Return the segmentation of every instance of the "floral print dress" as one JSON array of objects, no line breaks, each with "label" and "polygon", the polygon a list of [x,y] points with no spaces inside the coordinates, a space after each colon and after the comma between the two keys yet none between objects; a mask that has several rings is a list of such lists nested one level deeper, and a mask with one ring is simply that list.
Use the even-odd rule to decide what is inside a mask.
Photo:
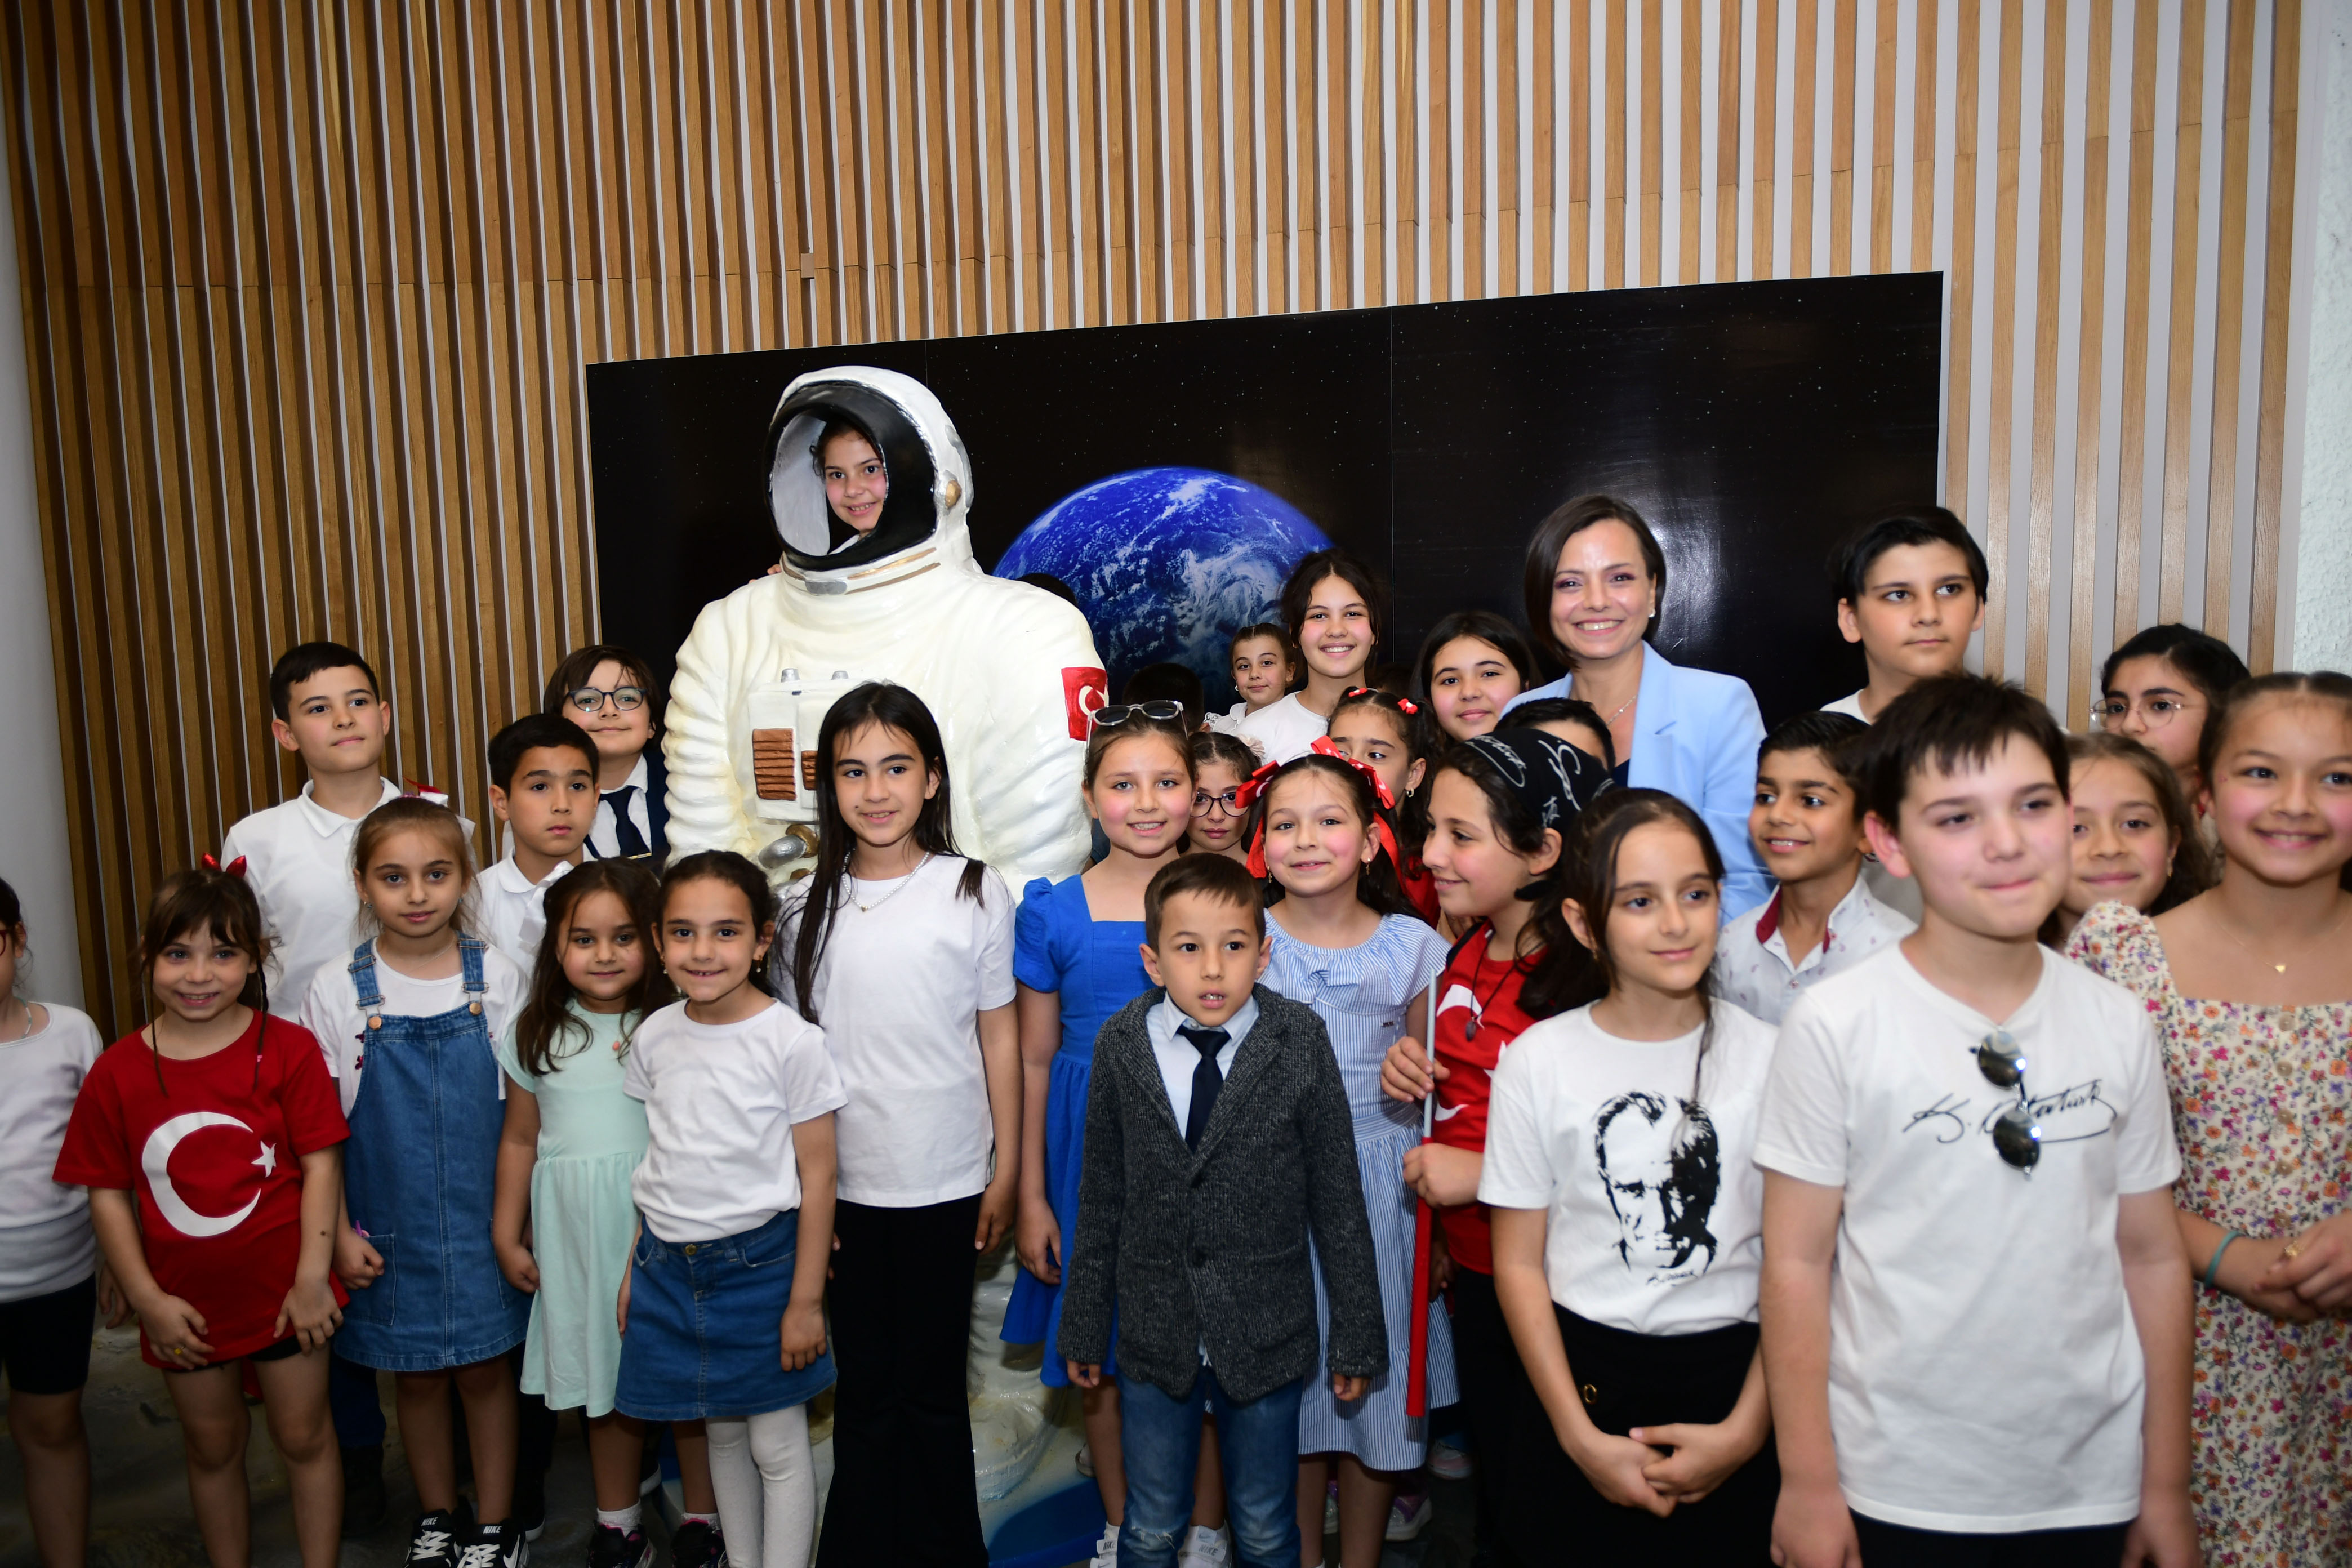
[{"label": "floral print dress", "polygon": [[[2224,1227],[2265,1239],[2291,1236],[2345,1209],[2347,1174],[2352,1174],[2352,1004],[2277,1006],[2186,999],[2179,995],[2154,922],[2123,904],[2106,903],[2091,910],[2068,942],[2067,954],[2140,996],[2158,1027],[2184,1170],[2176,1194],[2180,1205]],[[2308,1325],[2280,1321],[2219,1290],[2197,1291],[2193,1398],[2193,1498],[2207,1568],[2315,1568],[2352,1563],[2352,1320],[2343,1310]]]}]

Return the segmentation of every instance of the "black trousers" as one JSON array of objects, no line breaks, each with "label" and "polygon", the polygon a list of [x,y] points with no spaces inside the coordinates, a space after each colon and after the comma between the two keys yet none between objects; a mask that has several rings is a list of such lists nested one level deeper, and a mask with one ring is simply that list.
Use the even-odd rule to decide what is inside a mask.
[{"label": "black trousers", "polygon": [[[1643,1563],[1647,1568],[1767,1568],[1779,1481],[1776,1450],[1770,1441],[1701,1502],[1679,1506],[1664,1519],[1604,1499],[1560,1447],[1549,1417],[1531,1391],[1524,1403],[1504,1527],[1522,1563],[1560,1562],[1572,1548],[1577,1562]],[[1622,1436],[1633,1427],[1679,1423],[1715,1425],[1729,1415],[1743,1387],[1759,1343],[1758,1328],[1750,1323],[1680,1336],[1641,1335],[1592,1322],[1555,1306],[1569,1365],[1596,1428]],[[1873,1556],[1865,1546],[1865,1563],[1908,1564],[1914,1560],[1902,1554]]]},{"label": "black trousers", "polygon": [[865,1568],[879,1563],[983,1568],[988,1561],[978,1514],[966,1373],[976,1258],[972,1247],[981,1198],[974,1196],[916,1208],[884,1208],[840,1201],[835,1215],[839,1244],[830,1291],[830,1327],[836,1373],[833,1442],[835,1464],[817,1558],[818,1568]]},{"label": "black trousers", "polygon": [[1988,1535],[1937,1532],[1885,1523],[1856,1514],[1853,1517],[1864,1563],[1902,1564],[1906,1568],[2116,1568],[2122,1559],[2128,1526],[2119,1525]]},{"label": "black trousers", "polygon": [[1517,1411],[1535,1401],[1499,1304],[1492,1277],[1456,1265],[1448,1292],[1455,1367],[1463,1414],[1474,1447],[1473,1486],[1477,1510],[1475,1538],[1480,1555],[1503,1568],[1519,1561],[1509,1550],[1502,1528],[1504,1500],[1510,1495]]}]

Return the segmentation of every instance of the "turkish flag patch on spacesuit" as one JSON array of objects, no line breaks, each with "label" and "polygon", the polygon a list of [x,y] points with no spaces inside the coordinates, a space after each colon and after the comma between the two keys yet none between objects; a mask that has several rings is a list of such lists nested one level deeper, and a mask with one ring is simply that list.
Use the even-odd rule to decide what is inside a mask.
[{"label": "turkish flag patch on spacesuit", "polygon": [[1087,740],[1090,731],[1092,715],[1108,703],[1108,679],[1106,670],[1098,668],[1065,668],[1062,671],[1070,738],[1079,741]]}]

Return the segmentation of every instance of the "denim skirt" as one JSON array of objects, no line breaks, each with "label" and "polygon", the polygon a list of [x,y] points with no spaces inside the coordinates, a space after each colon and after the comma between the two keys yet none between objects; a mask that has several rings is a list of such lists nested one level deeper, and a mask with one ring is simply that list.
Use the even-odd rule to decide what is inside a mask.
[{"label": "denim skirt", "polygon": [[830,1348],[812,1364],[794,1373],[782,1364],[781,1323],[793,1287],[799,1214],[785,1210],[752,1230],[714,1240],[669,1244],[645,1227],[633,1251],[628,1318],[622,1342],[614,1407],[630,1416],[658,1421],[743,1417],[803,1405],[835,1382]]}]

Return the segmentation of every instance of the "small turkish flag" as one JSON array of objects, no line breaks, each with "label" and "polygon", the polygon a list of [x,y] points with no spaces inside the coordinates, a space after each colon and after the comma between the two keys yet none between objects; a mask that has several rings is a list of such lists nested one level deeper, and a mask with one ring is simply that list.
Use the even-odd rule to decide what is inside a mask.
[{"label": "small turkish flag", "polygon": [[1098,668],[1065,668],[1062,671],[1070,738],[1079,741],[1087,740],[1090,732],[1092,715],[1108,703],[1108,679],[1106,670]]}]

